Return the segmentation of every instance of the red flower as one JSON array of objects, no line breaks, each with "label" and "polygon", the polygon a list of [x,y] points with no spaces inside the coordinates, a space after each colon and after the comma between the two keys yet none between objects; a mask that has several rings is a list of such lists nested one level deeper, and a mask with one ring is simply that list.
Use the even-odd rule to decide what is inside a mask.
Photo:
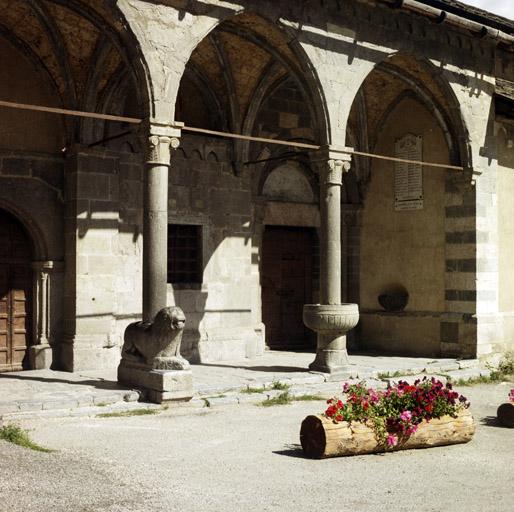
[{"label": "red flower", "polygon": [[333,417],[337,411],[337,409],[336,407],[332,405],[333,406],[328,407],[325,413],[327,417]]}]

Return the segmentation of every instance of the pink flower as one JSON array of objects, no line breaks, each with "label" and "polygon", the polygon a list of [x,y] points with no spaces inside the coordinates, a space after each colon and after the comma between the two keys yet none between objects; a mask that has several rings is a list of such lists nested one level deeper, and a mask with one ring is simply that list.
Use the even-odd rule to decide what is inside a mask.
[{"label": "pink flower", "polygon": [[514,389],[511,389],[510,392],[509,396],[509,400],[512,402],[514,402]]},{"label": "pink flower", "polygon": [[391,448],[397,445],[398,441],[398,440],[397,436],[393,434],[389,434],[386,441],[389,448],[390,446]]},{"label": "pink flower", "polygon": [[409,427],[406,432],[408,434],[406,435],[411,435],[415,433],[417,431],[418,427],[417,425],[413,425]]},{"label": "pink flower", "polygon": [[406,410],[408,411],[403,411],[400,416],[400,419],[403,421],[410,421],[412,417],[412,415],[411,411],[410,411]]},{"label": "pink flower", "polygon": [[379,400],[379,395],[373,389],[369,389],[368,391],[371,403],[377,403]]}]

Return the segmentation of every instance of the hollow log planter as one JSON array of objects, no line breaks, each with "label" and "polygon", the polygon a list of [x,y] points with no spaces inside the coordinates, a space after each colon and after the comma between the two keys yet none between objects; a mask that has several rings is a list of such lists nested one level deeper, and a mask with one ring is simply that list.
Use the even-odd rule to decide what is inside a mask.
[{"label": "hollow log planter", "polygon": [[429,422],[424,421],[418,426],[418,430],[410,436],[400,437],[397,446],[386,449],[384,445],[379,444],[372,428],[361,422],[344,422],[336,423],[322,415],[309,415],[301,424],[300,439],[304,454],[308,457],[317,459],[341,456],[357,455],[405,449],[424,448],[469,442],[473,437],[475,430],[475,423],[468,409],[460,412],[456,418],[445,416],[438,419],[433,419]]},{"label": "hollow log planter", "polygon": [[499,406],[497,413],[498,422],[502,425],[506,427],[514,428],[514,403],[510,402],[509,403],[505,403]]}]

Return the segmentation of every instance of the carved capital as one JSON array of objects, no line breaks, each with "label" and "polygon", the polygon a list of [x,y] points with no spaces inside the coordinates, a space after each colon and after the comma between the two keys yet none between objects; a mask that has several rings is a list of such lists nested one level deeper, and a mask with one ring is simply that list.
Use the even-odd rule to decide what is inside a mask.
[{"label": "carved capital", "polygon": [[343,174],[351,169],[350,162],[341,160],[328,160],[324,168],[325,172],[321,174],[323,182],[326,184],[337,185],[342,185]]},{"label": "carved capital", "polygon": [[144,146],[147,152],[146,157],[146,163],[152,165],[170,165],[171,152],[179,147],[180,143],[181,130],[183,123],[176,123],[172,125],[168,125],[153,123],[147,121],[142,124],[141,132]]},{"label": "carved capital", "polygon": [[311,153],[311,161],[318,169],[321,184],[342,185],[342,181],[343,173],[348,172],[351,167],[351,148],[330,146],[323,146],[318,150]]},{"label": "carved capital", "polygon": [[147,149],[146,162],[147,164],[166,165],[170,165],[171,147],[171,143],[172,139],[164,136],[151,135],[148,139],[146,147]]}]

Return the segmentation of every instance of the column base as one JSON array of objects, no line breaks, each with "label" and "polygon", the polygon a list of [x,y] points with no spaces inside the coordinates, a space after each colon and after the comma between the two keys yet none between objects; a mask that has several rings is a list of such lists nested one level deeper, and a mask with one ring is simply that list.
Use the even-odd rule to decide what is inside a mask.
[{"label": "column base", "polygon": [[193,395],[193,382],[191,370],[154,370],[146,366],[135,363],[122,360],[118,368],[118,382],[140,388],[146,400],[159,404],[168,401],[190,401]]},{"label": "column base", "polygon": [[342,336],[327,340],[327,336],[318,335],[318,342],[318,347],[315,359],[309,366],[309,370],[325,373],[338,374],[348,373],[349,369],[349,360],[346,348],[346,337]]},{"label": "column base", "polygon": [[28,352],[29,354],[30,368],[35,370],[48,369],[52,366],[53,358],[53,351],[51,346],[47,343],[44,343],[36,345],[30,346]]},{"label": "column base", "polygon": [[358,306],[354,304],[324,305],[315,305],[304,305],[303,317],[305,325],[317,333],[317,349],[316,358],[308,368],[312,371],[334,374],[348,374],[349,362],[346,344],[346,333],[358,324],[359,317]]}]

